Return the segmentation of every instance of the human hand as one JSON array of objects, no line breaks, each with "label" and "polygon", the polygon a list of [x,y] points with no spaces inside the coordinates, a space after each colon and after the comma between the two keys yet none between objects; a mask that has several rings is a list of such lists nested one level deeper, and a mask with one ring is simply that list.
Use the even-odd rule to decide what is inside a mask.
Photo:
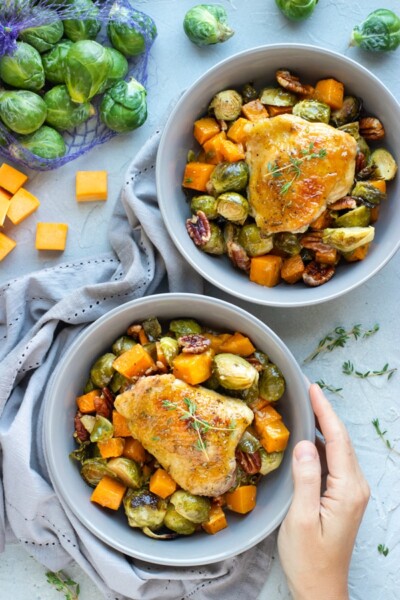
[{"label": "human hand", "polygon": [[335,413],[318,385],[312,384],[310,388],[311,403],[321,432],[324,436],[327,466],[326,489],[321,497],[321,463],[316,446],[308,441],[300,441],[294,449],[293,456],[294,497],[289,511],[280,528],[278,539],[278,549],[283,569],[287,577],[289,587],[295,600],[348,600],[348,574],[350,561],[358,529],[370,495],[369,488],[360,468],[346,428]]}]

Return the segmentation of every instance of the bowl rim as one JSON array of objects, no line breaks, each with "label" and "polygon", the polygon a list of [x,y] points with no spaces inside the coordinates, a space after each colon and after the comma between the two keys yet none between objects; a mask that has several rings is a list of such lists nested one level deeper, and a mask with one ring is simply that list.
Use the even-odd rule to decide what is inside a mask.
[{"label": "bowl rim", "polygon": [[160,156],[169,153],[168,144],[168,133],[169,129],[178,116],[181,106],[199,85],[213,74],[225,66],[244,56],[249,56],[270,50],[294,50],[312,52],[316,54],[325,54],[351,66],[367,77],[372,79],[375,84],[382,87],[397,107],[400,115],[400,103],[384,83],[371,71],[353,59],[333,50],[310,44],[286,43],[261,45],[238,52],[220,61],[195,80],[180,97],[169,115],[162,132],[157,153],[156,168],[156,186],[158,203],[164,224],[173,242],[185,260],[205,279],[223,291],[248,302],[265,306],[274,306],[284,308],[291,308],[315,305],[335,299],[355,289],[367,281],[382,269],[393,257],[400,247],[400,237],[379,263],[358,280],[352,283],[345,288],[332,291],[324,298],[312,298],[298,301],[255,298],[246,293],[240,292],[240,285],[234,288],[228,287],[220,279],[213,276],[195,260],[195,258],[189,255],[180,239],[175,233],[173,225],[169,218],[168,208],[164,202],[159,199],[163,197],[162,174]]},{"label": "bowl rim", "polygon": [[[302,393],[304,397],[308,397],[308,382],[301,369],[299,364],[288,347],[269,326],[249,312],[235,305],[224,300],[198,294],[186,293],[164,293],[147,296],[130,301],[107,312],[79,333],[77,337],[69,347],[55,369],[47,386],[44,397],[43,430],[43,443],[45,460],[50,479],[62,505],[66,505],[77,520],[100,540],[110,547],[127,555],[150,563],[171,566],[182,567],[209,564],[221,561],[240,554],[254,546],[276,530],[287,513],[293,497],[293,488],[286,502],[280,506],[276,516],[267,529],[262,528],[252,536],[241,542],[240,549],[229,548],[218,553],[212,551],[213,545],[209,545],[207,556],[202,559],[180,558],[175,559],[171,551],[169,558],[155,557],[146,552],[133,550],[119,541],[110,540],[106,533],[94,525],[83,515],[77,511],[70,496],[65,494],[63,490],[61,470],[57,466],[54,455],[51,451],[51,443],[52,433],[49,424],[56,422],[58,409],[56,400],[57,396],[53,391],[57,384],[56,380],[65,363],[77,352],[90,334],[100,326],[112,321],[116,314],[132,311],[135,307],[147,304],[155,300],[159,302],[173,302],[178,299],[187,302],[194,300],[203,302],[210,307],[217,306],[234,311],[238,318],[244,317],[268,335],[280,351],[284,353],[289,361],[293,373],[297,374],[299,383],[302,388],[298,393]],[[315,423],[311,403],[306,403],[304,413],[304,429],[306,433],[303,439],[314,440],[315,436]]]}]

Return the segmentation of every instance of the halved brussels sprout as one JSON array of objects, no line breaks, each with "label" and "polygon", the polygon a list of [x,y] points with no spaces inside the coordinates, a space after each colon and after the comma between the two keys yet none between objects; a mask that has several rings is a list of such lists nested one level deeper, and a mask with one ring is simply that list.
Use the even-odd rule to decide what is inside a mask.
[{"label": "halved brussels sprout", "polygon": [[170,502],[178,513],[183,517],[196,524],[202,523],[208,520],[211,506],[210,500],[205,497],[194,495],[184,490],[175,491],[170,498]]},{"label": "halved brussels sprout", "polygon": [[190,206],[191,212],[195,215],[199,210],[205,213],[208,220],[216,219],[218,217],[217,206],[217,200],[214,196],[208,195],[202,195],[200,196],[196,196],[192,198]]},{"label": "halved brussels sprout", "polygon": [[343,214],[336,218],[334,222],[334,227],[365,227],[369,225],[371,218],[371,209],[364,205],[358,207]]},{"label": "halved brussels sprout", "polygon": [[93,415],[83,414],[80,418],[81,423],[89,434],[92,432],[95,424],[96,417]]},{"label": "halved brussels sprout", "polygon": [[270,87],[266,87],[261,91],[260,98],[261,103],[266,105],[270,105],[278,107],[291,107],[295,105],[298,100],[297,96],[281,88]]},{"label": "halved brussels sprout", "polygon": [[269,363],[264,369],[261,374],[259,384],[259,395],[267,401],[274,402],[281,398],[285,391],[285,380],[281,371],[275,364]]},{"label": "halved brussels sprout", "polygon": [[170,504],[167,509],[166,514],[164,518],[164,525],[169,529],[173,531],[182,535],[190,535],[194,533],[196,529],[196,525],[192,522],[177,512],[174,507]]},{"label": "halved brussels sprout", "polygon": [[322,240],[323,242],[332,246],[341,252],[351,252],[360,246],[371,242],[374,238],[374,227],[370,226],[366,227],[361,227],[339,228],[334,229],[332,228],[328,228],[323,230]]},{"label": "halved brussels sprout", "polygon": [[157,29],[155,23],[149,16],[137,10],[131,5],[128,7],[117,0],[113,5],[109,13],[108,36],[113,46],[126,57],[138,56],[146,51],[146,41],[150,45],[157,35]]},{"label": "halved brussels sprout", "polygon": [[133,76],[128,82],[124,81],[119,81],[106,91],[100,106],[100,116],[103,123],[110,129],[116,132],[121,133],[131,131],[141,126],[145,121],[147,117],[147,105],[146,98],[147,94],[146,90]]},{"label": "halved brussels sprout", "polygon": [[67,150],[64,140],[60,133],[51,127],[44,125],[31,134],[20,139],[17,144],[11,144],[9,150],[13,157],[22,159],[23,155],[21,148],[24,148],[33,154],[42,158],[49,159],[54,159],[59,158],[65,155]]},{"label": "halved brussels sprout", "polygon": [[240,233],[241,228],[238,226],[230,222],[227,222],[224,227],[223,233],[225,241],[226,242],[234,241],[238,242],[238,240]]},{"label": "halved brussels sprout", "polygon": [[220,216],[231,222],[241,224],[247,219],[249,212],[249,204],[246,198],[237,192],[226,192],[218,196],[217,201],[217,211]]},{"label": "halved brussels sprout", "polygon": [[74,43],[68,52],[65,61],[65,80],[71,100],[78,103],[86,102],[98,93],[103,84],[107,79],[112,66],[112,61],[111,56],[107,49],[97,42],[90,40],[84,40]]},{"label": "halved brussels sprout", "polygon": [[389,181],[393,179],[397,173],[398,167],[396,162],[394,158],[389,151],[383,148],[378,148],[372,152],[370,157],[370,161],[374,167],[374,176],[384,179],[385,181]]},{"label": "halved brussels sprout", "polygon": [[234,33],[227,23],[227,14],[225,8],[218,4],[200,4],[191,8],[185,15],[183,23],[184,30],[188,38],[195,44],[199,46],[210,45],[223,42],[230,38]]},{"label": "halved brussels sprout", "polygon": [[117,457],[109,460],[107,464],[108,467],[120,481],[130,488],[139,489],[142,484],[142,475],[140,467],[131,459],[123,457]]},{"label": "halved brussels sprout", "polygon": [[256,99],[258,99],[258,93],[257,91],[252,84],[249,83],[244,85],[241,91],[241,95],[244,103],[247,103]]},{"label": "halved brussels sprout", "polygon": [[275,0],[278,7],[287,18],[297,21],[302,20],[307,18],[311,15],[314,10],[318,0]]},{"label": "halved brussels sprout", "polygon": [[150,342],[148,343],[143,345],[143,347],[153,360],[155,363],[157,360],[157,347],[155,342]]},{"label": "halved brussels sprout", "polygon": [[216,119],[220,120],[231,121],[237,119],[240,115],[243,102],[240,94],[236,90],[228,89],[229,90],[224,90],[216,94],[213,98],[209,106],[209,112],[213,113]]},{"label": "halved brussels sprout", "polygon": [[252,454],[261,448],[261,444],[259,439],[248,430],[246,430],[243,435],[240,441],[239,440],[238,448],[244,452]]},{"label": "halved brussels sprout", "polygon": [[116,358],[115,354],[111,353],[106,353],[97,359],[91,368],[90,372],[90,376],[92,380],[96,387],[102,388],[108,385],[112,378],[115,371],[113,367],[113,363]]},{"label": "halved brussels sprout", "polygon": [[61,84],[65,82],[65,61],[67,54],[73,43],[71,40],[63,40],[57,44],[48,52],[42,56],[42,62],[46,80],[52,83]]},{"label": "halved brussels sprout", "polygon": [[84,387],[83,393],[85,394],[95,389],[96,389],[95,386],[90,377],[89,378],[86,383]]},{"label": "halved brussels sprout", "polygon": [[201,250],[209,254],[218,255],[223,255],[226,251],[226,246],[224,236],[222,231],[220,227],[214,223],[210,223],[211,236],[208,242],[207,242],[201,246]]},{"label": "halved brussels sprout", "polygon": [[185,335],[201,333],[202,331],[202,327],[195,320],[191,319],[180,319],[178,320],[174,320],[170,322],[169,328],[178,338]]},{"label": "halved brussels sprout", "polygon": [[362,102],[359,98],[352,96],[345,96],[343,100],[342,108],[331,111],[331,121],[335,127],[340,127],[349,123],[357,121],[360,115],[362,107]]},{"label": "halved brussels sprout", "polygon": [[94,425],[90,437],[90,442],[101,442],[109,440],[113,437],[114,428],[112,423],[108,419],[101,415],[96,415]]},{"label": "halved brussels sprout", "polygon": [[156,317],[151,317],[142,322],[142,326],[150,342],[154,342],[159,339],[162,334],[162,329],[160,323]]},{"label": "halved brussels sprout", "polygon": [[106,48],[111,58],[111,67],[108,76],[106,80],[101,87],[98,93],[102,93],[109,88],[120,81],[124,79],[128,72],[129,68],[128,62],[124,55],[117,50],[113,48]]},{"label": "halved brussels sprout", "polygon": [[[45,24],[27,28],[20,32],[19,36],[22,41],[27,43],[34,47],[41,53],[51,50],[57,42],[59,42],[63,35],[64,31],[63,23],[61,21],[54,12],[53,14],[52,21]],[[50,11],[46,11],[45,15],[46,19],[50,19]]]},{"label": "halved brussels sprout", "polygon": [[156,530],[162,526],[167,510],[167,502],[154,494],[145,488],[137,490],[131,488],[126,491],[123,501],[124,508],[130,526],[141,528],[148,527],[151,529]]},{"label": "halved brussels sprout", "polygon": [[64,20],[64,30],[65,36],[74,42],[85,40],[94,40],[101,28],[101,22],[96,17],[98,16],[99,10],[91,0],[67,0],[66,3],[74,6],[74,13],[78,18],[68,19]]},{"label": "halved brussels sprout", "polygon": [[359,199],[367,206],[371,208],[379,204],[387,198],[387,194],[383,192],[376,187],[372,184],[367,181],[358,181],[351,191],[351,196]]},{"label": "halved brussels sprout", "polygon": [[267,453],[262,447],[259,452],[260,452],[261,464],[260,471],[259,471],[262,475],[266,475],[271,472],[277,469],[280,465],[283,459],[284,452],[275,452]]},{"label": "halved brussels sprout", "polygon": [[253,354],[253,355],[261,365],[263,369],[270,363],[268,355],[263,352],[259,350],[256,350]]},{"label": "halved brussels sprout", "polygon": [[109,388],[113,394],[121,393],[131,384],[130,380],[125,377],[121,374],[118,372],[116,370],[109,384],[108,385]]},{"label": "halved brussels sprout", "polygon": [[104,476],[107,476],[116,479],[115,475],[108,467],[107,461],[105,459],[95,458],[91,458],[84,461],[82,465],[81,471],[81,475],[85,482],[92,487],[96,487],[97,485]]},{"label": "halved brussels sprout", "polygon": [[174,358],[178,355],[179,351],[179,345],[177,340],[173,338],[165,336],[160,339],[160,344],[161,350],[169,366],[172,366]]},{"label": "halved brussels sprout", "polygon": [[51,126],[59,130],[70,130],[78,126],[89,119],[94,112],[92,105],[88,102],[78,104],[72,101],[65,85],[58,85],[50,89],[43,97],[47,107],[47,111],[46,122]]},{"label": "halved brussels sprout", "polygon": [[217,378],[221,386],[226,389],[235,390],[246,390],[258,382],[259,376],[257,371],[248,361],[241,357],[230,353],[222,353],[215,356],[213,360],[213,372]]},{"label": "halved brussels sprout", "polygon": [[23,135],[29,134],[39,129],[46,119],[47,107],[42,98],[36,93],[29,91],[17,90],[19,91],[11,91],[3,92],[1,96],[0,109],[0,117],[3,122],[10,130]]},{"label": "halved brussels sprout", "polygon": [[113,343],[112,348],[112,353],[117,356],[131,349],[137,343],[132,337],[125,335],[124,335],[120,337]]},{"label": "halved brussels sprout", "polygon": [[37,91],[43,87],[45,82],[45,78],[43,66],[39,52],[32,46],[24,42],[17,42],[16,47],[13,53],[4,55],[0,57],[0,79],[10,86],[24,90]]},{"label": "halved brussels sprout", "polygon": [[330,120],[331,111],[330,107],[326,104],[318,101],[308,99],[310,100],[303,100],[297,103],[293,108],[293,114],[306,120],[312,122],[320,122],[328,124]]},{"label": "halved brussels sprout", "polygon": [[225,162],[219,163],[215,168],[210,179],[214,189],[218,195],[228,191],[242,191],[247,186],[249,174],[248,166],[245,161],[238,161],[233,163]]},{"label": "halved brussels sprout", "polygon": [[301,250],[301,245],[298,236],[295,234],[287,232],[280,232],[282,233],[275,234],[273,240],[273,245],[280,250],[291,256],[299,254]]},{"label": "halved brussels sprout", "polygon": [[359,121],[354,121],[354,122],[343,124],[345,125],[338,126],[338,129],[347,133],[353,137],[357,142],[360,138],[359,127]]},{"label": "halved brussels sprout", "polygon": [[84,462],[93,456],[92,452],[93,444],[88,440],[83,442],[79,442],[79,446],[76,449],[69,453],[69,458],[78,462],[82,465]]},{"label": "halved brussels sprout", "polygon": [[258,381],[255,381],[251,387],[247,389],[240,392],[240,397],[246,404],[250,404],[257,401],[259,394],[258,385]]},{"label": "halved brussels sprout", "polygon": [[263,235],[260,228],[254,224],[246,224],[241,229],[238,238],[239,243],[250,257],[260,256],[266,254],[272,250],[273,244],[273,240],[272,236]]}]

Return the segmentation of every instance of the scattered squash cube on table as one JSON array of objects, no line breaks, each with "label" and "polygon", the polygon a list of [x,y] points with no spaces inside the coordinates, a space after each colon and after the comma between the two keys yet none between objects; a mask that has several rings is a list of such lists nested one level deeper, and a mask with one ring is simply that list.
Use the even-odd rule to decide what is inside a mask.
[{"label": "scattered squash cube on table", "polygon": [[0,186],[12,194],[15,194],[24,184],[28,178],[25,174],[5,163],[0,166]]},{"label": "scattered squash cube on table", "polygon": [[36,238],[36,250],[50,250],[63,251],[65,248],[68,229],[68,225],[63,223],[48,223],[41,222],[37,223]]},{"label": "scattered squash cube on table", "polygon": [[0,261],[4,259],[14,248],[16,246],[16,242],[4,234],[0,232]]},{"label": "scattered squash cube on table", "polygon": [[14,225],[17,225],[37,210],[40,205],[39,200],[32,194],[22,187],[12,196],[9,208],[7,212],[8,217]]},{"label": "scattered squash cube on table", "polygon": [[13,195],[8,192],[7,191],[0,188],[0,225],[1,227],[4,223],[7,213],[10,206],[10,201],[12,196]]},{"label": "scattered squash cube on table", "polygon": [[78,202],[99,201],[103,201],[107,200],[108,194],[108,176],[107,171],[77,171],[76,176],[76,199]]}]

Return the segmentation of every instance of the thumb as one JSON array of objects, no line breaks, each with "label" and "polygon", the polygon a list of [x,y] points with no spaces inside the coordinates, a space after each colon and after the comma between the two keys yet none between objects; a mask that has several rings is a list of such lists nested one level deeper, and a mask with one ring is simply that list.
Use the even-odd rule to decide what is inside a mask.
[{"label": "thumb", "polygon": [[294,484],[294,494],[292,504],[289,513],[297,519],[309,521],[319,518],[321,483],[321,466],[319,456],[316,447],[312,442],[306,441],[301,441],[294,447],[292,468]]}]

